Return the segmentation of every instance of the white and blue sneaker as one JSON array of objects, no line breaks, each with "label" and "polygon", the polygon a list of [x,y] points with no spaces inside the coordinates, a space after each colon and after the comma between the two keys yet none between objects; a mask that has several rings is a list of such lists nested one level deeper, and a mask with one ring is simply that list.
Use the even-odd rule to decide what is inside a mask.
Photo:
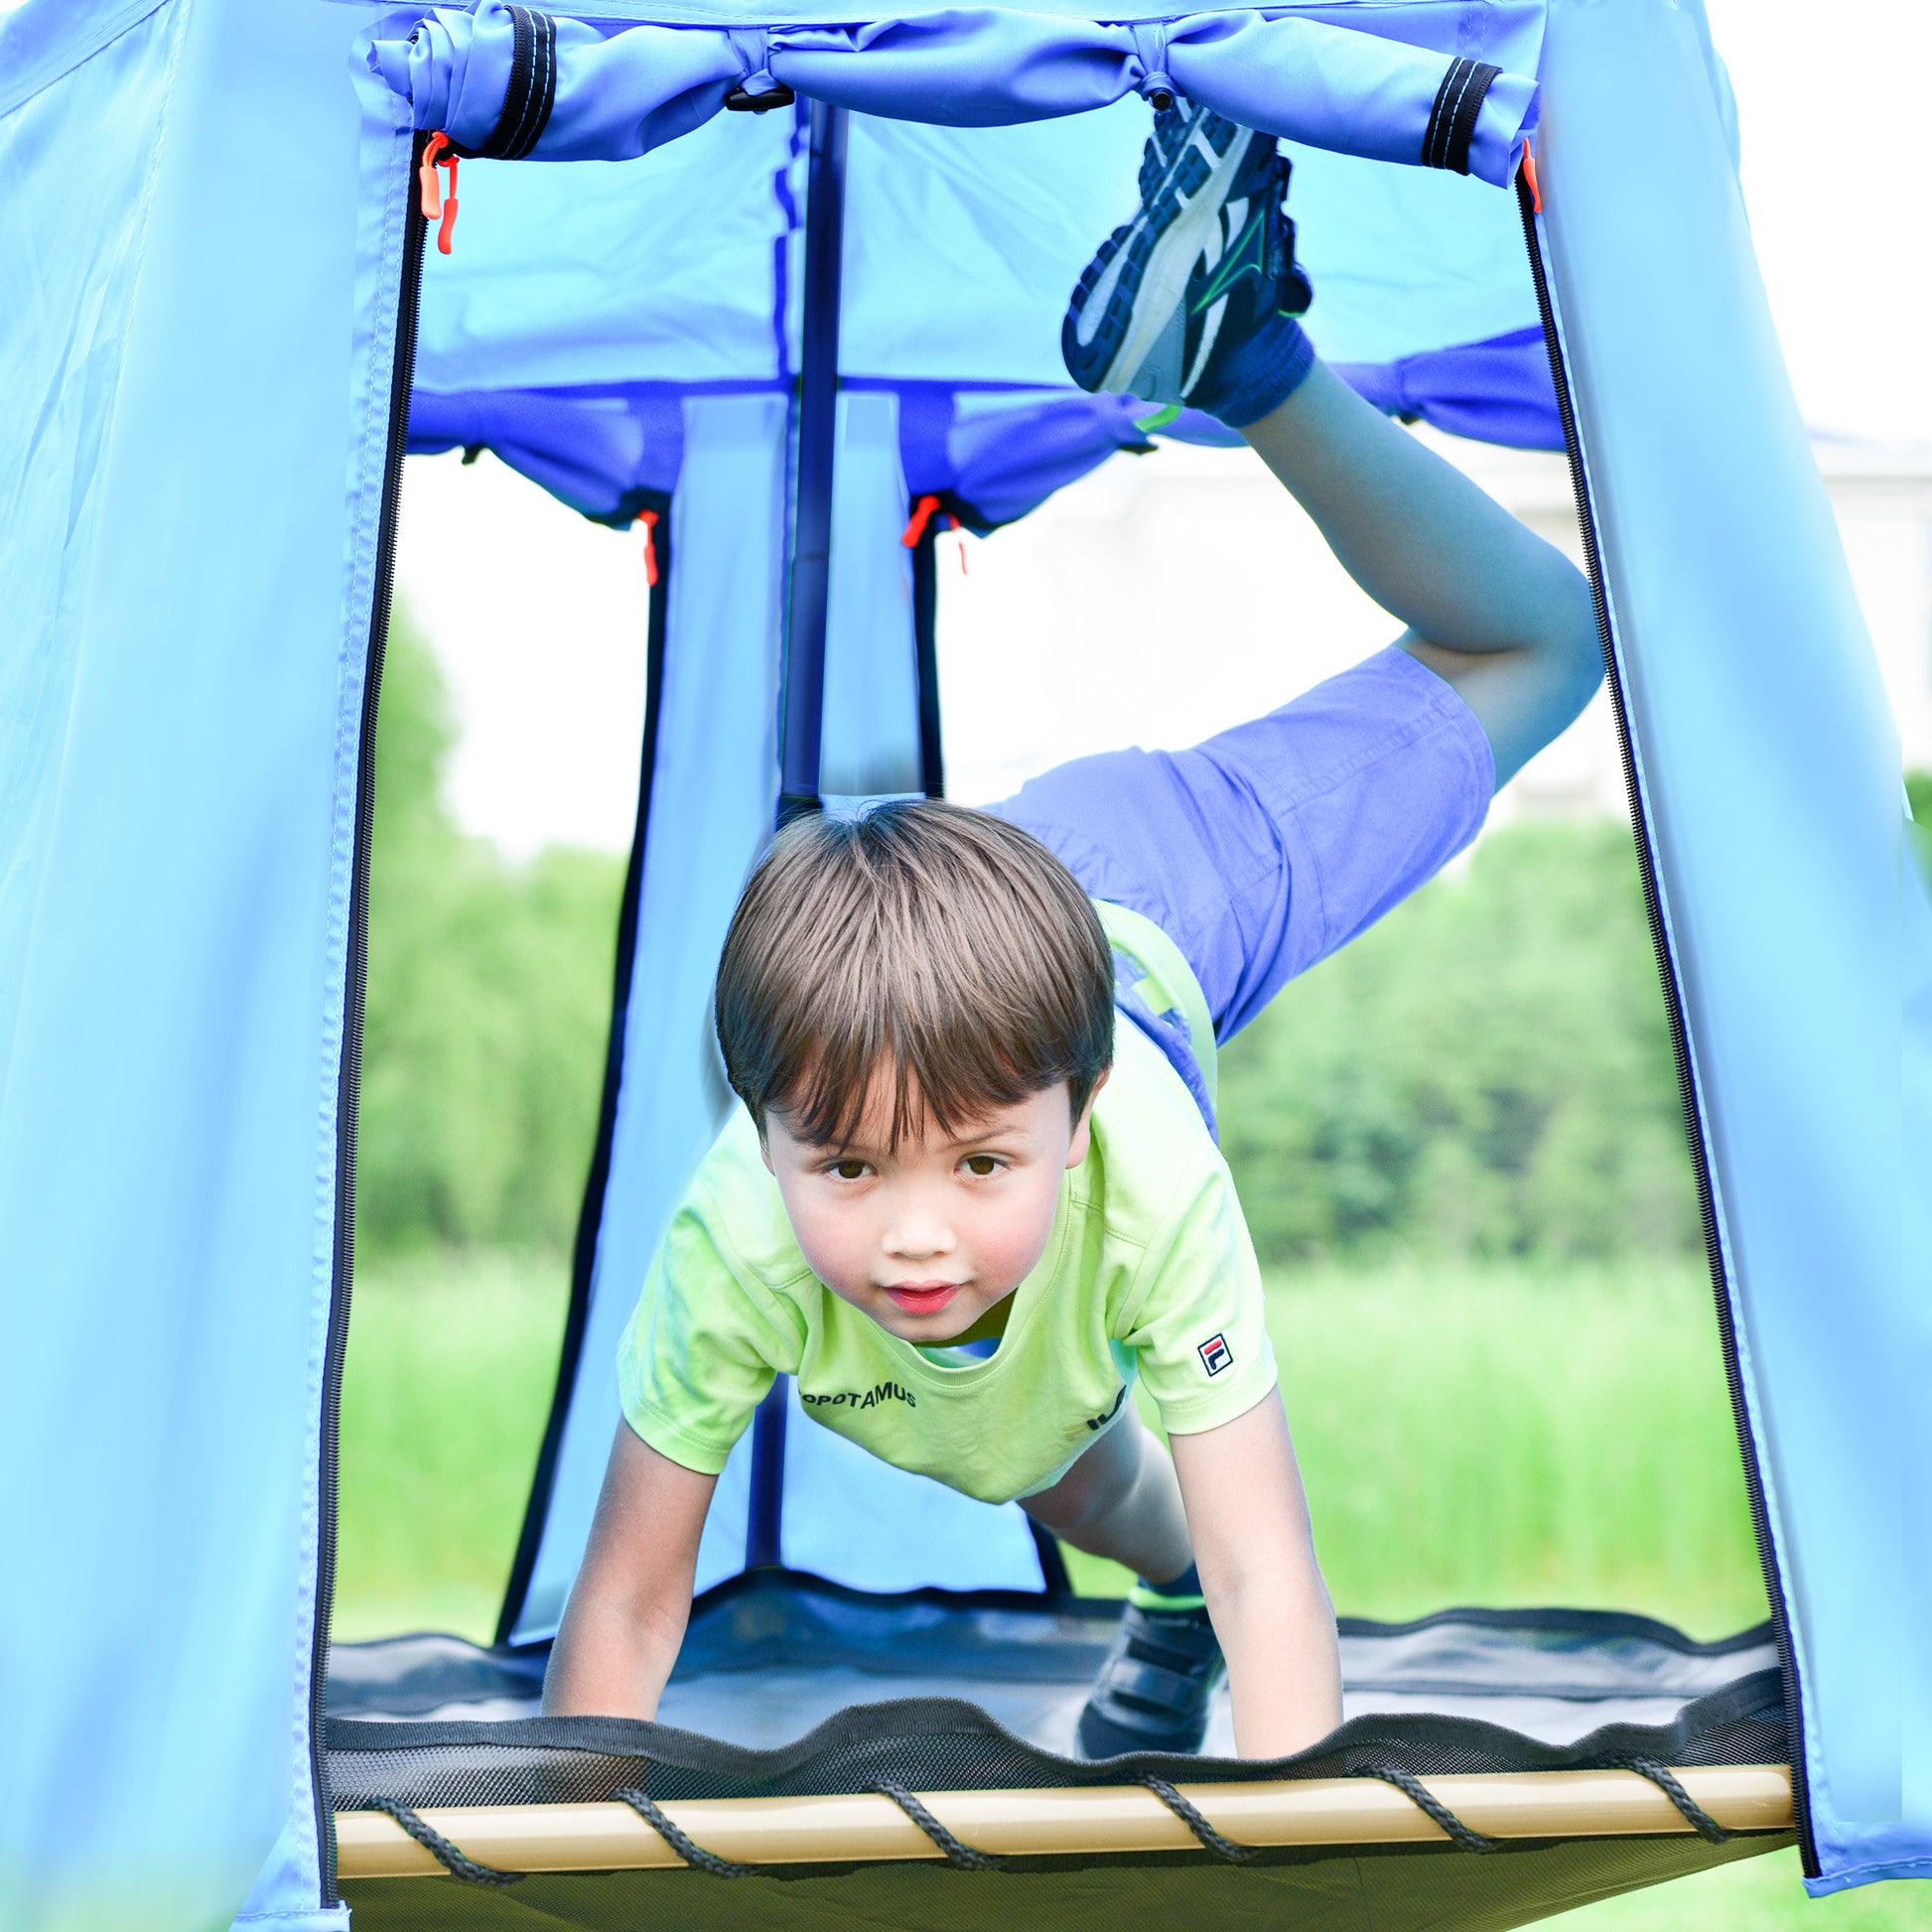
[{"label": "white and blue sneaker", "polygon": [[1068,372],[1086,390],[1128,394],[1158,405],[1198,407],[1237,428],[1264,416],[1298,386],[1312,360],[1312,349],[1296,321],[1312,300],[1310,285],[1294,261],[1294,227],[1284,209],[1291,169],[1273,138],[1183,101],[1157,112],[1140,171],[1141,207],[1133,220],[1114,231],[1082,275],[1062,326],[1062,349]]}]

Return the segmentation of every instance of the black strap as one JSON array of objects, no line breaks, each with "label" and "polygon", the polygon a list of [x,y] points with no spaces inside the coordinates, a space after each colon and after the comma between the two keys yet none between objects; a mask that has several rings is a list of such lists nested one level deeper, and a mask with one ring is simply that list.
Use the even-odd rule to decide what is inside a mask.
[{"label": "black strap", "polygon": [[500,1870],[471,1860],[452,1842],[426,1823],[414,1810],[395,1801],[382,1798],[368,1798],[360,1808],[379,1812],[391,1818],[413,1840],[429,1852],[455,1877],[465,1882],[499,1888],[521,1881],[526,1874]]},{"label": "black strap", "polygon": [[941,1851],[949,1864],[960,1869],[987,1871],[1002,1869],[1007,1862],[1003,1858],[979,1851],[965,1844],[936,1818],[914,1794],[903,1786],[889,1782],[873,1786],[875,1793],[891,1800]]},{"label": "black strap", "polygon": [[1418,1778],[1406,1771],[1391,1767],[1373,1767],[1356,1770],[1352,1775],[1376,1779],[1399,1789],[1420,1809],[1438,1825],[1458,1849],[1471,1854],[1489,1853],[1499,1849],[1498,1842],[1473,1830],[1430,1793]]},{"label": "black strap", "polygon": [[557,71],[555,20],[547,14],[514,5],[508,7],[512,26],[512,61],[503,105],[492,133],[475,153],[481,158],[526,159],[543,132],[554,109]]},{"label": "black strap", "polygon": [[1660,1761],[1639,1755],[1603,1760],[1608,1767],[1626,1769],[1648,1780],[1665,1794],[1686,1820],[1706,1841],[1723,1844],[1734,1836],[1694,1800],[1672,1771]]},{"label": "black strap", "polygon": [[1449,63],[1436,95],[1422,144],[1421,161],[1425,165],[1467,175],[1472,139],[1482,101],[1501,69],[1459,57]]},{"label": "black strap", "polygon": [[668,1817],[648,1794],[636,1787],[615,1791],[614,1799],[626,1805],[644,1819],[686,1863],[715,1877],[734,1878],[753,1874],[757,1867],[722,1858],[700,1847]]},{"label": "black strap", "polygon": [[1168,1780],[1147,1773],[1139,1781],[1184,1823],[1203,1848],[1220,1860],[1230,1863],[1244,1863],[1256,1857],[1261,1848],[1242,1845],[1228,1839],[1216,1829],[1192,1802]]}]

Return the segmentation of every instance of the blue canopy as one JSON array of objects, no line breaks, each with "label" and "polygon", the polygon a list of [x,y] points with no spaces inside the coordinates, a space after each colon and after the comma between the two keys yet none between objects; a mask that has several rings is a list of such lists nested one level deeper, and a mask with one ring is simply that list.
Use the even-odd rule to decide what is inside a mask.
[{"label": "blue canopy", "polygon": [[[881,794],[937,782],[916,500],[991,528],[1142,433],[1127,406],[1069,392],[1053,346],[1061,302],[1093,239],[1128,202],[1147,95],[1178,90],[1288,138],[1317,345],[1381,405],[1498,440],[1547,445],[1572,429],[1684,1068],[1724,1332],[1785,1662],[1807,1864],[1815,1890],[1932,1867],[1932,1633],[1926,1574],[1932,1197],[1908,1165],[1932,1140],[1932,910],[1902,851],[1897,743],[1762,298],[1727,145],[1727,102],[1698,7],[1659,0],[1339,0],[1117,20],[1050,4],[859,18],[807,4],[779,24],[732,1],[394,13],[331,0],[31,0],[0,27],[0,1246],[8,1286],[0,1535],[10,1560],[0,1717],[0,1919],[25,1926],[343,1925],[316,1732],[333,1561],[335,1409],[347,1308],[372,707],[404,448],[485,443],[593,516],[663,518],[649,757],[612,1061],[564,1383],[507,1614],[521,1635],[548,1628],[571,1577],[616,1408],[610,1342],[663,1215],[726,1103],[703,1020],[717,934],[793,764],[778,722],[802,561],[821,569],[822,728],[808,748],[818,793]],[[851,1458],[774,1406],[719,1496],[700,1581],[778,1557],[854,1585],[1039,1583],[1024,1524]],[[807,149],[847,109],[844,287],[808,260]],[[467,152],[453,252],[419,269],[419,137],[438,130]],[[1553,387],[1512,183],[1531,133],[1545,208],[1531,224],[1565,381]],[[811,312],[834,321],[841,385],[813,387]],[[818,472],[791,432],[814,394],[830,407]],[[827,481],[820,548],[804,543],[808,472]]]}]

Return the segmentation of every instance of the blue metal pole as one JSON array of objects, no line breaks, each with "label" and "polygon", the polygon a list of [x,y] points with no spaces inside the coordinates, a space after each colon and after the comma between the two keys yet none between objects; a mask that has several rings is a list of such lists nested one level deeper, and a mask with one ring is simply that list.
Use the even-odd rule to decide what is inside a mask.
[{"label": "blue metal pole", "polygon": [[[788,573],[788,604],[781,696],[781,769],[777,824],[820,809],[819,786],[837,422],[847,111],[816,100],[810,105],[809,152],[795,502]],[[746,1558],[747,1569],[781,1566],[783,1467],[789,1379],[779,1376],[754,1418]]]},{"label": "blue metal pole", "polygon": [[808,175],[795,507],[783,672],[779,824],[818,807],[837,415],[844,181],[848,118],[846,110],[814,100],[810,106]]}]

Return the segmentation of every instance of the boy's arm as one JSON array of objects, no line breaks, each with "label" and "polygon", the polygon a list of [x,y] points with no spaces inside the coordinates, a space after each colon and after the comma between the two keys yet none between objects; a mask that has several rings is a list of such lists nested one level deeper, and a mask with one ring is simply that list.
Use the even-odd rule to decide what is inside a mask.
[{"label": "boy's arm", "polygon": [[1170,1438],[1203,1594],[1228,1667],[1237,1750],[1243,1757],[1272,1758],[1299,1752],[1325,1736],[1341,1722],[1341,1688],[1334,1612],[1315,1557],[1309,1511],[1279,1393],[1274,1389],[1243,1416],[1212,1430]]},{"label": "boy's arm", "polygon": [[1397,641],[1455,688],[1482,724],[1493,753],[1498,786],[1577,716],[1601,680],[1602,668],[1593,609],[1586,580],[1563,555],[1514,518],[1469,480],[1376,410],[1318,361],[1287,401],[1242,433],[1302,504],[1358,586],[1410,629]]},{"label": "boy's arm", "polygon": [[621,1419],[582,1565],[570,1594],[546,1675],[543,1703],[545,1715],[653,1718],[687,1625],[699,1544],[716,1477],[691,1471],[651,1449]]}]

